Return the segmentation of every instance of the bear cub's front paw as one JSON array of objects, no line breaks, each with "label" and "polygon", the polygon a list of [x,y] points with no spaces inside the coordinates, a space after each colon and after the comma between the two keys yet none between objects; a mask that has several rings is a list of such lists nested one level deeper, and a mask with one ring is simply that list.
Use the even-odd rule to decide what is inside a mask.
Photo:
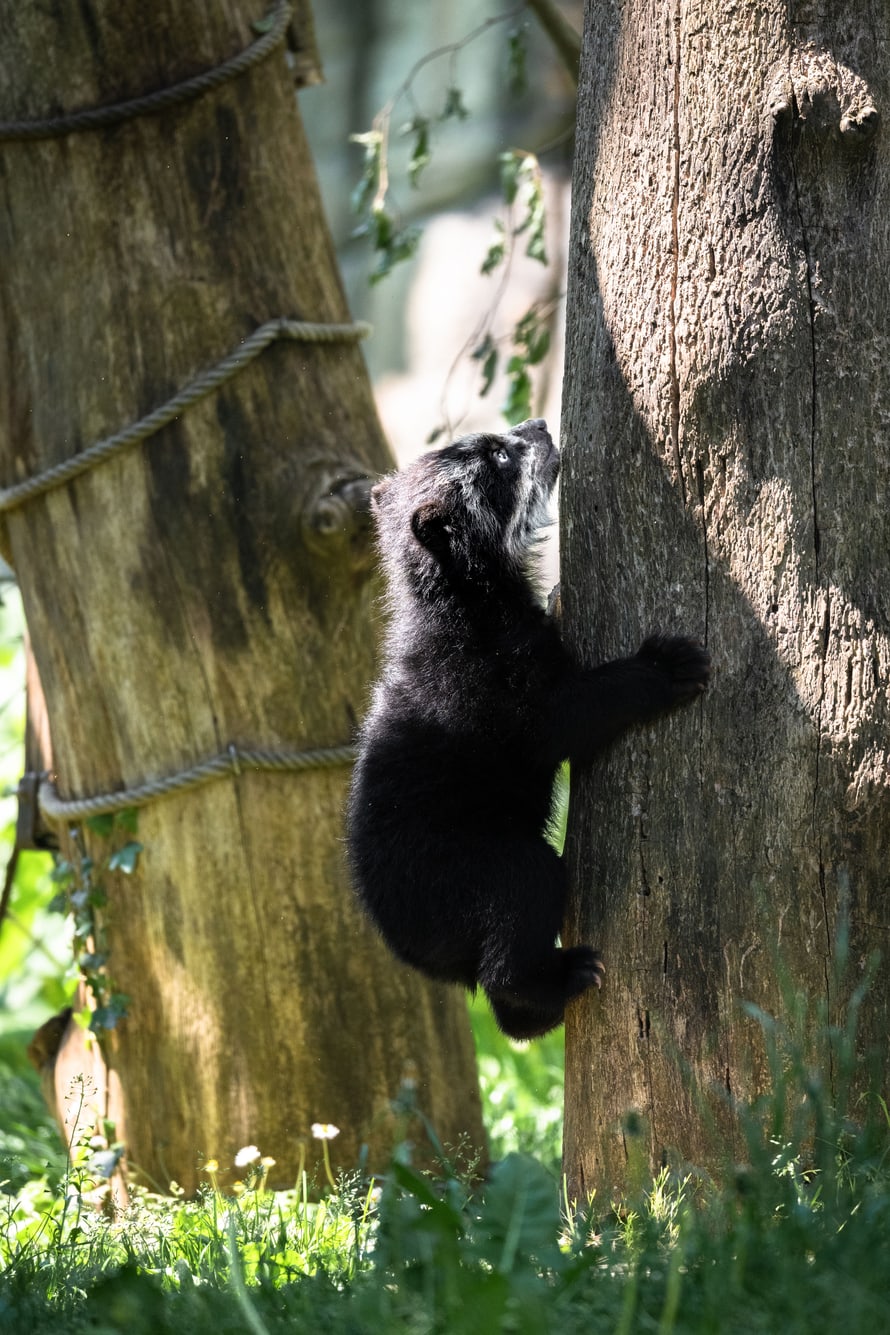
[{"label": "bear cub's front paw", "polygon": [[565,969],[566,999],[577,996],[592,986],[601,987],[605,966],[598,952],[587,946],[563,948],[562,953]]},{"label": "bear cub's front paw", "polygon": [[675,637],[658,634],[647,638],[638,652],[639,657],[664,674],[668,679],[669,693],[669,709],[694,701],[707,687],[710,676],[711,659],[708,651],[702,643],[689,637]]}]

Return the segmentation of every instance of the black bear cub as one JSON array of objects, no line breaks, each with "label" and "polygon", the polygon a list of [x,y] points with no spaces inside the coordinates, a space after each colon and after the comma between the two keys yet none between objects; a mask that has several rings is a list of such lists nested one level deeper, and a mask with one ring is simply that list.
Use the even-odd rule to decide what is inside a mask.
[{"label": "black bear cub", "polygon": [[383,671],[362,729],[348,807],[348,846],[355,891],[396,956],[432,977],[484,989],[501,1030],[519,1040],[543,1034],[561,1022],[567,1001],[601,980],[601,958],[589,947],[558,948],[566,891],[564,867],[545,837],[556,769],[565,757],[584,765],[626,729],[698,698],[709,678],[707,650],[691,639],[653,636],[630,658],[587,669],[574,662],[540,600],[530,569],[537,530],[548,519],[548,502],[559,471],[559,456],[543,420],[532,420],[500,435],[469,435],[381,480],[372,491],[373,507],[388,584],[389,623]]}]

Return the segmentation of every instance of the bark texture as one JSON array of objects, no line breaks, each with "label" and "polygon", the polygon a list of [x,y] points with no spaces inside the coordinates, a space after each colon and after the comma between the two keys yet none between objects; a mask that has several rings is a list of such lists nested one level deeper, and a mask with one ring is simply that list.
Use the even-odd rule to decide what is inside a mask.
[{"label": "bark texture", "polygon": [[[60,793],[81,797],[177,772],[229,746],[290,750],[348,743],[373,669],[376,612],[363,479],[390,466],[361,353],[355,346],[276,343],[233,379],[148,441],[10,513],[6,529],[45,695]],[[250,1142],[277,1160],[276,1181],[292,1181],[311,1122],[335,1122],[334,1160],[354,1166],[364,1140],[377,1160],[392,1143],[388,1104],[412,1062],[419,1101],[444,1141],[483,1140],[474,1059],[463,996],[429,985],[397,966],[354,910],[342,856],[341,810],[349,772],[346,767],[291,775],[248,773],[156,802],[140,815],[142,857],[132,877],[108,877],[109,972],[131,999],[128,1017],[108,1041],[114,1113],[133,1165],[155,1184],[195,1187],[201,1154],[226,1161]],[[101,130],[37,142],[0,144],[0,465],[6,486],[47,468],[144,415],[274,316],[334,323],[349,319],[284,56],[281,47],[257,68],[183,106]],[[127,99],[190,77],[249,46],[263,3],[160,3],[141,9],[92,0],[77,6],[0,5],[4,40],[0,119],[17,120]],[[78,1036],[69,1034],[57,1065],[57,1084],[80,1061]],[[305,82],[315,68],[305,50],[297,65]]]},{"label": "bark texture", "polygon": [[[890,7],[776,3],[725,6],[709,0],[622,0],[612,6],[588,2],[581,69],[563,426],[563,600],[569,634],[587,662],[632,650],[653,625],[696,633],[709,642],[716,672],[703,705],[624,742],[595,774],[574,776],[568,843],[575,895],[568,937],[601,946],[609,971],[603,993],[575,1004],[568,1019],[565,1164],[572,1194],[632,1186],[638,1175],[668,1161],[711,1165],[740,1152],[731,1101],[760,1091],[766,1079],[760,1031],[741,1007],[748,1000],[781,1017],[791,990],[804,995],[811,1037],[821,1008],[836,1023],[874,948],[886,951],[890,921],[890,441],[890,302],[890,167],[885,127],[890,71]],[[890,990],[885,962],[862,1010],[861,1051],[878,1052],[886,1075]],[[849,922],[849,957],[839,959],[839,922]]]}]

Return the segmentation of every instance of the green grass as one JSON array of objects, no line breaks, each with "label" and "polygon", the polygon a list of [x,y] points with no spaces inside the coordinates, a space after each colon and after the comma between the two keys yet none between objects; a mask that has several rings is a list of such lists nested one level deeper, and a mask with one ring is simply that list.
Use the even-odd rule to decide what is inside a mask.
[{"label": "green grass", "polygon": [[[541,1089],[550,1097],[559,1078],[558,1043],[517,1051],[494,1037],[477,1014],[489,1120],[499,1158],[484,1184],[469,1184],[446,1171],[437,1178],[419,1174],[401,1149],[379,1181],[343,1178],[320,1196],[303,1181],[294,1192],[265,1192],[260,1164],[239,1198],[223,1196],[210,1185],[196,1202],[136,1193],[127,1209],[110,1217],[100,1208],[104,1191],[91,1147],[83,1145],[61,1171],[7,1186],[0,1213],[0,1332],[268,1332],[321,1329],[353,1335],[387,1332],[636,1332],[870,1332],[890,1328],[890,1133],[886,1106],[878,1097],[855,1105],[856,1118],[829,1102],[824,1086],[791,1032],[761,1016],[776,1078],[774,1091],[739,1112],[748,1150],[745,1165],[728,1166],[722,1186],[692,1175],[681,1180],[664,1173],[636,1198],[619,1203],[594,1201],[582,1214],[567,1211],[553,1163],[554,1126],[536,1110]],[[855,1038],[853,1026],[827,1031],[837,1070],[853,1069]]]}]

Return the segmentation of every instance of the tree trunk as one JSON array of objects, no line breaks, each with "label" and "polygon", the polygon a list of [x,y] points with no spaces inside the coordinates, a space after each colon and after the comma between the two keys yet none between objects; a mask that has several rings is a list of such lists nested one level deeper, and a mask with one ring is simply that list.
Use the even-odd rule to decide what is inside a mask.
[{"label": "tree trunk", "polygon": [[[178,773],[229,748],[297,752],[349,743],[373,668],[376,617],[364,479],[390,466],[360,352],[353,344],[276,341],[245,368],[148,439],[8,512],[7,532],[47,703],[58,786],[63,797],[105,793]],[[299,773],[250,770],[150,802],[140,814],[141,857],[132,876],[107,875],[108,976],[130,999],[127,1015],[103,1045],[121,1100],[111,1108],[133,1163],[150,1182],[195,1188],[201,1154],[225,1162],[248,1142],[277,1159],[274,1180],[292,1183],[313,1121],[340,1126],[332,1157],[351,1167],[366,1140],[377,1162],[391,1145],[389,1102],[414,1062],[418,1101],[445,1142],[483,1140],[474,1061],[463,996],[428,984],[396,965],[354,909],[342,857],[341,813],[349,771],[344,765]],[[0,462],[7,487],[63,461],[147,414],[274,317],[341,324],[348,315],[281,44],[261,63],[179,106],[64,136],[0,143],[0,307],[5,338],[0,343]],[[0,3],[4,41],[0,102],[7,123],[123,101],[184,81],[250,47],[264,6],[242,0],[135,8],[93,1],[51,9]],[[58,1071],[84,1047],[78,1031],[69,1034]],[[94,857],[105,858],[108,845],[88,835]],[[310,77],[311,50],[296,63]]]},{"label": "tree trunk", "polygon": [[[757,5],[623,0],[615,8],[588,2],[581,68],[563,430],[563,599],[569,635],[585,662],[629,652],[654,625],[698,634],[710,643],[716,673],[703,705],[628,738],[594,773],[574,775],[568,846],[575,895],[567,936],[601,946],[609,971],[602,995],[582,999],[568,1015],[565,1163],[572,1194],[624,1189],[664,1161],[715,1165],[742,1150],[731,1114],[733,1097],[757,1094],[767,1081],[760,1031],[741,1006],[747,1000],[781,1017],[792,991],[807,998],[806,1038],[814,1045],[820,1016],[834,1023],[890,927],[890,697],[890,451],[886,426],[890,409],[890,169],[875,110],[888,107],[890,5]],[[878,1051],[886,1075],[890,987],[882,964],[861,1016],[861,1052]]]}]

